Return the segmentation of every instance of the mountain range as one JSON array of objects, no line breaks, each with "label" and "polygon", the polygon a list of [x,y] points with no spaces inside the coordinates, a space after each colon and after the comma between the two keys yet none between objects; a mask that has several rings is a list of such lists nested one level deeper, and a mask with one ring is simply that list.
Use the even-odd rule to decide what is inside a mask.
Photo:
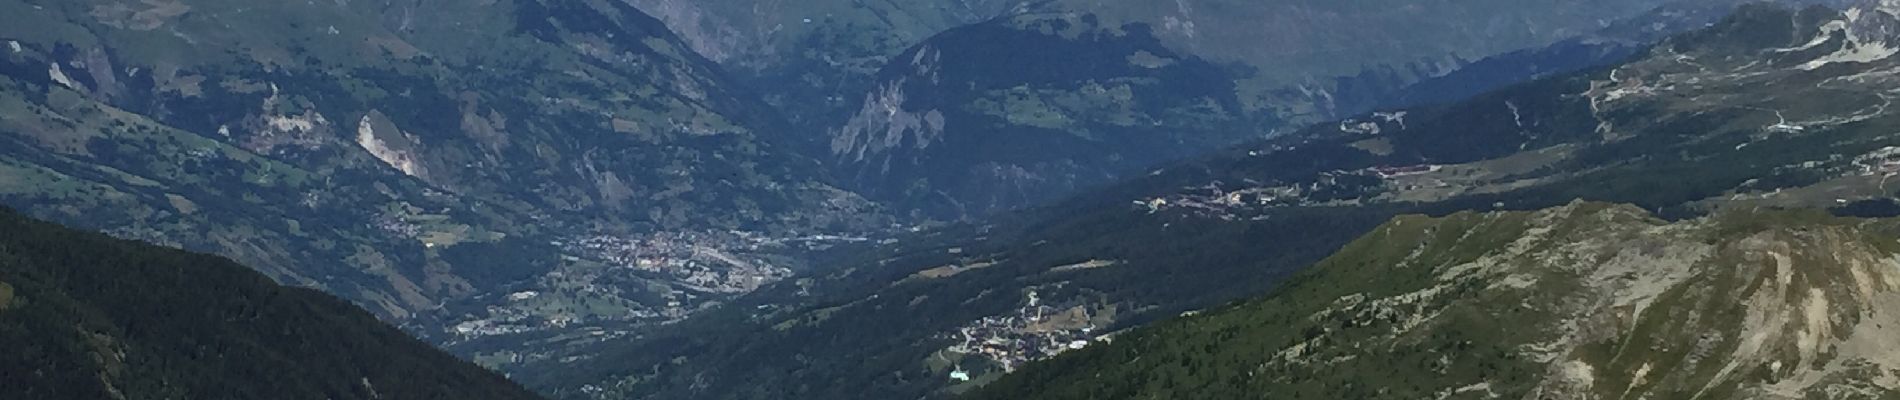
[{"label": "mountain range", "polygon": [[1896,143],[1884,93],[1895,85],[1883,72],[1895,63],[1868,50],[1885,48],[1893,15],[1870,7],[1847,12],[1754,5],[1706,28],[1671,37],[1624,62],[1514,85],[1455,103],[1378,111],[1171,165],[1103,190],[984,223],[931,232],[840,263],[835,271],[767,287],[702,316],[645,335],[642,340],[590,347],[565,360],[531,366],[532,371],[562,371],[561,376],[516,375],[531,386],[564,398],[728,398],[918,397],[951,395],[1118,332],[1268,292],[1399,214],[1548,209],[1582,199],[1628,204],[1670,220],[1761,208],[1825,209],[1889,198]]},{"label": "mountain range", "polygon": [[[1348,2],[1188,0],[1165,2],[507,0],[437,3],[398,0],[255,4],[222,0],[0,0],[0,203],[18,209],[15,271],[0,271],[0,319],[33,350],[7,370],[36,379],[8,393],[107,393],[104,397],[402,397],[527,396],[520,388],[427,349],[331,299],[263,282],[326,291],[415,336],[558,399],[1022,398],[1223,398],[1262,393],[1299,398],[1534,397],[1877,398],[1893,390],[1880,334],[1895,202],[1886,182],[1900,170],[1892,99],[1900,10],[1889,1],[1794,1],[1741,5],[1731,0]],[[150,276],[152,264],[250,266],[263,275]],[[203,378],[303,374],[294,386],[217,388]],[[27,221],[27,217],[234,260],[161,251]],[[229,322],[282,311],[278,337]],[[359,366],[363,350],[392,353],[389,365]],[[64,368],[54,375],[32,363],[56,358]],[[1515,324],[1568,328],[1513,333]],[[152,290],[151,304],[125,303]]]},{"label": "mountain range", "polygon": [[[1232,65],[1184,51],[1159,25],[1024,6],[936,19],[899,62],[856,82],[882,82],[893,114],[879,115],[870,103],[833,133],[816,132],[754,80],[693,51],[697,34],[675,35],[660,21],[626,4],[600,1],[512,1],[435,7],[406,1],[256,6],[215,0],[42,2],[0,1],[0,84],[0,200],[31,215],[128,238],[229,256],[289,285],[319,288],[352,300],[428,339],[495,362],[513,362],[526,342],[623,334],[636,327],[678,320],[816,265],[811,254],[862,243],[899,225],[993,213],[1057,198],[1155,164],[1260,135],[1273,118],[1250,116]],[[1033,64],[1039,54],[1067,54],[1087,62]],[[996,62],[958,62],[1008,54]],[[845,49],[821,40],[812,48]]]},{"label": "mountain range", "polygon": [[[1406,101],[1437,102],[1456,100],[1500,83],[1614,61],[1661,36],[1707,24],[1740,2],[1727,0],[1368,2],[1190,0],[1167,2],[1044,1],[1036,2],[966,1],[940,4],[824,0],[789,7],[783,2],[639,0],[633,3],[669,22],[699,51],[713,55],[792,117],[796,128],[830,140],[808,145],[830,150],[819,157],[837,166],[840,185],[890,205],[895,212],[936,220],[977,217],[1057,200],[1173,160]],[[1467,65],[1514,50],[1540,48],[1565,39],[1567,53],[1524,54],[1514,59],[1532,66]],[[1464,70],[1463,78],[1404,92],[1414,84]]]}]

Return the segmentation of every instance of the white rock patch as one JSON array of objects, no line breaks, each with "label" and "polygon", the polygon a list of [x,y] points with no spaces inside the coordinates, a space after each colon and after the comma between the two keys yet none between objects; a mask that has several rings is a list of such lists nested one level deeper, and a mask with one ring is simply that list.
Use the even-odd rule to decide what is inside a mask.
[{"label": "white rock patch", "polygon": [[53,81],[69,88],[77,90],[78,86],[65,74],[58,63],[51,63],[49,69],[49,75]]},{"label": "white rock patch", "polygon": [[[392,149],[385,141],[378,137],[373,121],[370,116],[364,116],[359,123],[357,139],[358,144],[378,159],[412,177],[421,177],[421,167],[413,155]],[[399,131],[393,134],[400,135]]]},{"label": "white rock patch", "polygon": [[1829,64],[1838,63],[1866,63],[1885,59],[1900,53],[1900,49],[1894,48],[1883,42],[1861,43],[1855,42],[1848,48],[1843,49],[1834,53],[1809,62],[1799,67],[1805,70],[1813,70]]},{"label": "white rock patch", "polygon": [[327,123],[326,119],[320,114],[313,114],[309,116],[272,116],[268,117],[267,122],[274,130],[282,132],[311,132],[315,130],[317,125]]}]

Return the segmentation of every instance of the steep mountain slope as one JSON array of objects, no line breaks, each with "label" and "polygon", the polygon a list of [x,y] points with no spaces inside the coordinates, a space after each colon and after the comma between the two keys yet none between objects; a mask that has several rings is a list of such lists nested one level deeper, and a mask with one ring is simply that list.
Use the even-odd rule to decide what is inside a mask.
[{"label": "steep mountain slope", "polygon": [[1900,296],[1900,221],[1834,218],[1820,212],[1731,212],[1670,224],[1634,207],[1580,203],[1538,212],[1461,213],[1441,218],[1408,215],[1388,222],[1290,282],[1287,288],[1270,297],[1117,335],[1112,342],[1036,364],[983,389],[976,399],[1291,398],[1706,398],[1745,399],[1886,398],[1900,394],[1900,356],[1887,326],[1900,323],[1893,309]]},{"label": "steep mountain slope", "polygon": [[1334,89],[1318,87],[1334,77],[1355,75],[1365,69],[1403,73],[1440,70],[1457,65],[1457,59],[1471,59],[1544,44],[1597,30],[1601,23],[1633,16],[1667,2],[1663,0],[1621,0],[1586,4],[1561,1],[1370,2],[1190,0],[1171,2],[1131,2],[1084,0],[1026,1],[968,0],[952,2],[822,0],[801,2],[724,0],[702,1],[628,0],[676,28],[695,49],[770,86],[766,91],[788,95],[790,105],[824,101],[832,107],[847,107],[854,98],[836,98],[839,88],[865,90],[860,80],[873,74],[886,62],[929,37],[962,25],[1032,13],[1096,15],[1104,26],[1147,25],[1174,51],[1261,70],[1280,89],[1304,82],[1311,93]]},{"label": "steep mountain slope", "polygon": [[[628,7],[574,1],[505,3],[451,7],[382,25],[362,22],[401,18],[413,12],[403,5],[288,5],[256,10],[214,1],[166,3],[162,6],[101,1],[47,6],[11,5],[8,37],[17,39],[18,79],[59,84],[98,100],[200,135],[216,134],[257,153],[307,157],[319,163],[325,146],[359,147],[400,173],[454,192],[561,213],[625,212],[629,221],[673,228],[693,222],[724,227],[770,222],[757,207],[796,202],[785,198],[758,198],[750,209],[732,202],[766,194],[764,177],[800,178],[786,159],[762,155],[779,128],[766,112],[722,84],[712,66],[677,45],[660,24]],[[630,173],[690,168],[673,174],[715,177],[739,189],[725,200],[697,199],[689,179],[648,179]],[[694,202],[711,212],[669,210],[688,206],[667,203]],[[245,12],[246,18],[219,17],[226,12]]]},{"label": "steep mountain slope", "polygon": [[880,73],[880,90],[867,96],[861,110],[831,137],[830,153],[837,158],[846,184],[871,197],[905,205],[932,219],[982,215],[1048,201],[1124,173],[1264,134],[1258,127],[1269,124],[1244,114],[1232,76],[1225,68],[1171,51],[1144,27],[1103,26],[1094,17],[1067,17],[1031,14],[952,29],[899,56],[903,60]]},{"label": "steep mountain slope", "polygon": [[[1202,28],[1171,14],[1188,2],[1141,11],[1164,3],[1078,5],[1075,12],[1027,12],[946,31],[901,54],[877,75],[876,86],[863,96],[850,120],[830,126],[831,151],[849,185],[874,198],[936,218],[979,216],[1045,202],[1172,160],[1385,105],[1417,105],[1454,101],[1511,83],[1620,61],[1661,37],[1704,26],[1728,13],[1738,2],[1715,0],[1673,1],[1627,20],[1622,13],[1598,26],[1576,27],[1579,36],[1545,47],[1467,61],[1520,45],[1540,45],[1544,41],[1511,42],[1538,36],[1482,34],[1463,39],[1440,35],[1529,23],[1556,15],[1576,15],[1578,2],[1532,11],[1530,3],[1494,4],[1484,13],[1463,8],[1487,6],[1469,2],[1435,8],[1413,3],[1403,19],[1370,5],[1253,2],[1226,6]],[[1534,15],[1490,25],[1469,20],[1520,13]],[[1195,36],[1196,28],[1273,41]],[[1593,12],[1606,13],[1620,5],[1592,3]],[[1155,13],[1171,23],[1157,23],[1143,13]],[[1354,26],[1347,33],[1327,21]],[[1279,30],[1312,30],[1294,36]],[[1436,26],[1454,20],[1468,25]],[[1246,20],[1227,13],[1258,16]]]},{"label": "steep mountain slope", "polygon": [[[771,109],[731,85],[713,64],[692,53],[657,21],[622,3],[579,0],[430,3],[407,2],[79,1],[2,0],[0,15],[0,201],[36,216],[136,239],[230,256],[288,284],[325,289],[443,342],[502,332],[663,321],[789,274],[794,265],[774,254],[801,251],[782,241],[819,233],[880,227],[888,223],[869,202],[825,184],[816,161],[780,148],[786,126]],[[530,291],[549,295],[525,304],[508,296]]]},{"label": "steep mountain slope", "polygon": [[809,127],[835,123],[858,96],[871,88],[868,82],[891,58],[937,33],[968,24],[977,23],[1027,9],[1032,2],[1012,0],[968,0],[946,1],[916,0],[857,1],[719,0],[624,0],[665,21],[696,51],[723,65],[763,93],[800,125]]},{"label": "steep mountain slope", "polygon": [[227,260],[72,230],[0,209],[0,344],[0,396],[19,399],[380,399],[532,399],[537,397],[496,374],[429,347],[346,302],[312,290],[279,286],[260,274]]},{"label": "steep mountain slope", "polygon": [[[1894,196],[1884,181],[1900,170],[1900,118],[1884,106],[1899,62],[1876,51],[1894,42],[1879,28],[1900,18],[1873,6],[1846,13],[1820,8],[1799,11],[1752,5],[1706,29],[1673,37],[1625,63],[1513,86],[1452,104],[1376,112],[1176,164],[1124,183],[994,221],[926,232],[858,258],[837,261],[835,271],[766,287],[727,306],[630,340],[575,351],[572,358],[541,363],[515,374],[530,385],[571,398],[911,398],[949,395],[981,385],[1034,360],[1086,346],[1106,333],[1268,292],[1282,281],[1399,214],[1556,207],[1580,198],[1629,203],[1671,218],[1755,207],[1821,208]],[[534,373],[560,368],[561,376]]]},{"label": "steep mountain slope", "polygon": [[[1673,35],[1705,27],[1728,16],[1741,2],[1694,0],[1667,3],[1639,16],[1615,21],[1597,31],[1559,41],[1548,46],[1524,49],[1487,57],[1461,66],[1451,72],[1402,87],[1395,92],[1374,96],[1379,103],[1373,105],[1384,108],[1402,108],[1454,102],[1517,83],[1623,62],[1661,40]],[[1785,4],[1841,4],[1841,1],[1781,1]],[[1344,85],[1360,79],[1378,80],[1376,75],[1347,80]]]},{"label": "steep mountain slope", "polygon": [[[629,0],[683,32],[689,43],[739,72],[815,138],[807,148],[830,153],[850,187],[913,215],[937,219],[975,217],[1041,203],[1164,161],[1403,101],[1413,104],[1454,100],[1524,78],[1616,61],[1657,36],[1699,26],[1741,0],[1701,0],[1374,2],[1193,0],[1170,2],[1049,1],[869,2],[824,0],[803,2]],[[1623,32],[1569,44],[1560,50],[1495,62],[1420,91],[1399,92],[1412,83],[1457,71],[1474,60],[1595,32],[1662,5],[1668,9],[1614,29]],[[1155,74],[1115,72],[1125,68],[1160,68],[1177,63],[1221,66],[1170,79],[1140,80]],[[1129,41],[1163,52],[1111,60],[1067,60],[1058,56],[1035,64],[1036,56],[1129,53]],[[921,77],[958,71],[992,71],[965,79]],[[1017,79],[1022,72],[1071,78],[1054,81]],[[1208,102],[1181,104],[1212,89],[1222,90]],[[929,145],[937,141],[984,143],[980,146]],[[1040,159],[1026,159],[1014,149],[1032,149]],[[1843,0],[1788,0],[1792,3],[1839,3]],[[1646,38],[1626,33],[1651,29]]]}]

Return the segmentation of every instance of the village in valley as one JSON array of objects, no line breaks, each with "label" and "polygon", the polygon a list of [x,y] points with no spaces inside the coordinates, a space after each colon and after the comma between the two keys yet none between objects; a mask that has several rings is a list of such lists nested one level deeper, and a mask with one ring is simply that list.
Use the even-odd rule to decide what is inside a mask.
[{"label": "village in valley", "polygon": [[479,314],[456,325],[452,333],[467,339],[571,327],[610,336],[632,326],[676,321],[733,296],[747,293],[795,275],[799,253],[824,250],[836,245],[865,242],[865,238],[830,235],[776,236],[744,231],[704,231],[700,232],[664,232],[640,235],[592,235],[575,237],[550,243],[564,254],[560,267],[535,279],[533,283],[501,298],[488,301]]},{"label": "village in valley", "polygon": [[[1099,341],[1109,340],[1105,330],[1115,317],[1114,308],[1082,301],[1048,302],[1039,297],[1038,292],[1030,291],[1025,305],[1009,313],[982,318],[962,327],[949,334],[956,343],[943,351],[948,354],[979,358],[1007,373],[1029,362],[1046,359],[1068,351],[1079,350]],[[959,367],[949,373],[949,379],[960,381],[972,380],[971,372]]]}]

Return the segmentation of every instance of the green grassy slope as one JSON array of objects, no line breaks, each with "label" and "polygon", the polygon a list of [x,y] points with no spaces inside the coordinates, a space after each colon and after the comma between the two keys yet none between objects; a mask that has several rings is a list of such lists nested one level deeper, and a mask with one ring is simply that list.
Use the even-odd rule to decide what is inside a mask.
[{"label": "green grassy slope", "polygon": [[1116,335],[1111,342],[1029,366],[967,397],[975,399],[1302,398],[1512,398],[1535,396],[1562,398],[1891,398],[1900,388],[1883,378],[1896,363],[1883,333],[1896,316],[1886,307],[1896,300],[1894,221],[1835,218],[1819,212],[1735,212],[1671,224],[1633,207],[1581,203],[1539,212],[1462,213],[1441,218],[1402,216],[1376,229],[1294,279],[1275,295]]}]

